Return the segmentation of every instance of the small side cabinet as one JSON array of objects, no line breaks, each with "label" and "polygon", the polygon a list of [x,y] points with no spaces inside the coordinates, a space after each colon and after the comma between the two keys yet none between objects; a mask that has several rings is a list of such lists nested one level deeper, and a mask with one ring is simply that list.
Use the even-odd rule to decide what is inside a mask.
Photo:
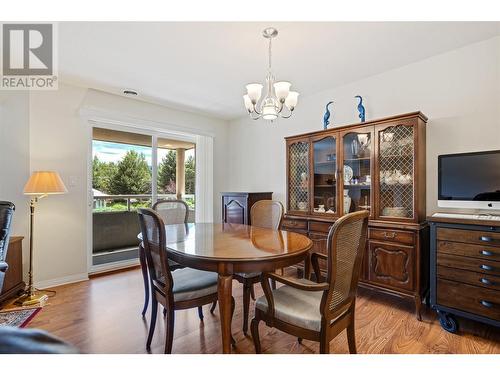
[{"label": "small side cabinet", "polygon": [[9,299],[15,296],[24,289],[25,285],[23,281],[22,254],[22,243],[23,237],[19,236],[12,236],[9,240],[9,245],[7,251],[7,255],[5,260],[9,267],[5,275],[4,283],[1,291],[0,292],[0,306]]},{"label": "small side cabinet", "polygon": [[250,214],[250,209],[255,202],[262,200],[271,200],[273,192],[221,192],[222,200],[222,222],[227,223],[251,225]]}]

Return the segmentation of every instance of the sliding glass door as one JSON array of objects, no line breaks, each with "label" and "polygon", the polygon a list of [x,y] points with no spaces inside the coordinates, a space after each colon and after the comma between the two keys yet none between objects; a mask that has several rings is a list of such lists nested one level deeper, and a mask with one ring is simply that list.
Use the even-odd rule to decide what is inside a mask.
[{"label": "sliding glass door", "polygon": [[159,199],[184,199],[190,208],[189,220],[194,222],[195,214],[195,144],[188,142],[149,135],[94,127],[92,143],[92,190],[93,196],[92,229],[93,233],[92,244],[92,266],[105,268],[105,265],[132,262],[138,258],[138,244],[137,235],[140,230],[136,210],[141,207],[151,207],[153,203]]}]

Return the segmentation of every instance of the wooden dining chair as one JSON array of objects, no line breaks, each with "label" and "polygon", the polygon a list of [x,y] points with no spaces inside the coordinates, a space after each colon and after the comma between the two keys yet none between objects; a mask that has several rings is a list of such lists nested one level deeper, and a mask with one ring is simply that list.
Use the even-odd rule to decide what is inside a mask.
[{"label": "wooden dining chair", "polygon": [[[280,228],[284,210],[283,206],[280,201],[266,200],[261,200],[253,204],[250,211],[251,221],[252,226],[277,230]],[[234,278],[243,284],[243,331],[246,336],[248,329],[248,320],[249,314],[250,298],[253,293],[253,284],[260,282],[261,273],[235,273]]]},{"label": "wooden dining chair", "polygon": [[139,219],[150,280],[152,303],[150,327],[146,345],[147,350],[150,350],[151,343],[155,328],[159,302],[165,309],[165,328],[166,334],[165,353],[171,353],[173,339],[175,310],[187,309],[202,306],[217,301],[217,273],[210,272],[187,268],[183,268],[172,271],[168,261],[168,257],[166,249],[166,242],[165,225],[161,217],[153,209],[138,209]]},{"label": "wooden dining chair", "polygon": [[[173,199],[171,200],[158,200],[152,207],[154,211],[156,211],[166,225],[173,224],[188,224],[189,208],[186,202],[182,200]],[[150,295],[149,279],[144,251],[141,244],[139,251],[144,283],[145,297],[142,313],[143,317],[146,314],[149,303],[149,293]],[[172,260],[168,260],[171,271],[185,267]],[[199,319],[204,320],[203,312],[201,306],[198,309]],[[211,311],[213,312],[215,305]]]},{"label": "wooden dining chair", "polygon": [[[327,243],[328,255],[312,253],[311,259],[318,283],[305,279],[297,279],[272,273],[263,273],[261,282],[265,295],[257,299],[254,318],[251,323],[251,330],[254,342],[256,353],[261,352],[258,328],[259,323],[262,319],[267,326],[276,328],[299,338],[299,342],[306,339],[320,342],[320,353],[329,353],[329,342],[346,328],[350,353],[356,353],[355,333],[355,307],[356,293],[366,241],[368,220],[369,215],[368,211],[361,211],[345,215],[337,220],[329,232]],[[327,260],[327,280],[323,281],[318,262],[319,257]],[[271,290],[268,280],[275,280],[286,285],[275,290]]]}]

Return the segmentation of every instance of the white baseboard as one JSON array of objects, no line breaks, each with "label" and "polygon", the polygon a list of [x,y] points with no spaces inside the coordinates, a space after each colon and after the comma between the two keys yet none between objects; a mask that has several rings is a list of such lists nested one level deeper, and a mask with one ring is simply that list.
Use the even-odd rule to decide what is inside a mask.
[{"label": "white baseboard", "polygon": [[35,282],[35,288],[42,289],[58,286],[68,284],[84,281],[86,281],[89,279],[87,273],[84,273],[80,274],[72,275],[54,279],[37,282]]},{"label": "white baseboard", "polygon": [[140,263],[139,259],[128,259],[130,260],[125,260],[116,262],[99,265],[92,266],[90,270],[89,275],[94,275],[105,272],[117,270],[134,266],[140,265]]}]

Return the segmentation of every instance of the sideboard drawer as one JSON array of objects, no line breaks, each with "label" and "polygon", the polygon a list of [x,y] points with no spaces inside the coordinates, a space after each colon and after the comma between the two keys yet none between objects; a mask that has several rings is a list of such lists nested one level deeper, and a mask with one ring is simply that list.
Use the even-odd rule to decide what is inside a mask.
[{"label": "sideboard drawer", "polygon": [[449,228],[437,228],[437,239],[439,240],[477,244],[500,247],[500,232],[492,232],[469,230]]},{"label": "sideboard drawer", "polygon": [[437,276],[440,278],[455,281],[460,283],[464,283],[476,286],[483,287],[500,291],[500,276],[491,275],[487,274],[452,268],[441,266],[437,266]]},{"label": "sideboard drawer", "polygon": [[311,231],[318,232],[329,233],[330,229],[333,224],[333,223],[318,222],[310,221],[309,224],[309,230]]},{"label": "sideboard drawer", "polygon": [[307,221],[303,220],[288,219],[284,219],[282,222],[282,225],[283,229],[300,229],[307,230]]},{"label": "sideboard drawer", "polygon": [[469,244],[457,242],[445,241],[437,241],[437,252],[440,253],[452,254],[452,255],[472,257],[482,259],[489,260],[500,261],[500,249],[496,247],[487,246],[475,244]]},{"label": "sideboard drawer", "polygon": [[500,262],[491,261],[479,259],[457,256],[441,253],[437,253],[437,266],[443,266],[453,268],[466,270],[500,276]]},{"label": "sideboard drawer", "polygon": [[483,288],[438,278],[437,283],[437,302],[441,305],[472,313],[496,320],[500,320],[500,294],[490,289]]},{"label": "sideboard drawer", "polygon": [[410,231],[406,231],[386,229],[379,229],[369,228],[369,237],[370,239],[401,243],[407,245],[413,245],[415,242],[415,237],[414,233]]}]

